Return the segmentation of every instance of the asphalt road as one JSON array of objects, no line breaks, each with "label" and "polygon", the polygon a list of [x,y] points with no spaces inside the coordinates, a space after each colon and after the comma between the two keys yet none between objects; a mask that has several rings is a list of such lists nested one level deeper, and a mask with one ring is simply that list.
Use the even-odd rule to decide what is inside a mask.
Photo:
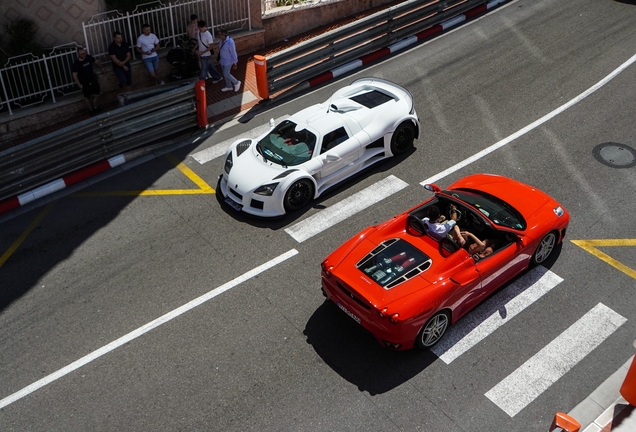
[{"label": "asphalt road", "polygon": [[[619,169],[598,162],[592,149],[607,141],[635,147],[634,114],[636,110],[636,65],[629,65],[586,97],[577,99],[636,54],[636,5],[609,0],[517,0],[467,25],[319,89],[231,123],[209,137],[94,184],[75,194],[0,223],[0,400],[0,431],[168,430],[301,430],[546,431],[555,412],[571,410],[632,355],[636,328],[636,279],[575,244],[571,240],[636,239],[636,167]],[[520,131],[525,131],[505,145],[436,181],[443,187],[468,174],[484,172],[508,176],[533,185],[558,199],[572,215],[567,241],[546,266],[563,281],[449,365],[430,352],[390,352],[380,347],[339,310],[325,303],[320,291],[320,261],[334,248],[366,226],[382,221],[430,196],[419,183]],[[256,221],[221,207],[205,185],[214,187],[224,164],[221,157],[201,165],[191,155],[326,98],[336,89],[363,75],[390,79],[411,90],[424,131],[412,154],[377,166],[320,199],[301,213],[273,221]],[[628,320],[513,417],[484,395],[600,303]],[[393,174],[409,186],[302,242],[295,241],[285,230]],[[636,247],[597,247],[631,269],[636,269]],[[160,191],[143,195],[134,191]]]}]

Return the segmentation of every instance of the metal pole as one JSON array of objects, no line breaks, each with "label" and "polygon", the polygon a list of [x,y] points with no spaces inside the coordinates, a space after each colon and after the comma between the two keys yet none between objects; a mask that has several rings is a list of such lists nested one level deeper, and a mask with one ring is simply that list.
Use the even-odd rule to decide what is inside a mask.
[{"label": "metal pole", "polygon": [[[132,31],[132,29],[129,12],[126,12],[126,19],[128,27],[129,34],[130,34],[132,38],[136,38]],[[133,40],[135,41],[131,43],[132,58],[136,60],[136,48],[135,50],[136,43],[136,39]]]},{"label": "metal pole", "polygon": [[46,59],[46,55],[42,53],[42,61],[43,61],[46,74],[51,94],[53,101],[53,103],[56,103],[56,101],[54,93],[53,84],[51,81],[51,79],[48,66]]},{"label": "metal pole", "polygon": [[4,81],[2,71],[4,70],[0,70],[0,82],[2,86],[3,92],[5,96],[6,103],[9,111],[9,115],[13,115],[9,99],[8,93],[7,93]]}]

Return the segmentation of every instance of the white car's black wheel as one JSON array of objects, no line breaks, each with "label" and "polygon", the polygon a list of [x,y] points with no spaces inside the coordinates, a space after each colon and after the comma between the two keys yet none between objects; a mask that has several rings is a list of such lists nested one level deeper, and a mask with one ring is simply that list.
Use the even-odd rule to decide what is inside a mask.
[{"label": "white car's black wheel", "polygon": [[555,232],[550,232],[542,239],[534,253],[532,259],[532,264],[535,265],[543,263],[551,254],[553,251],[557,241],[557,237]]},{"label": "white car's black wheel", "polygon": [[416,347],[423,349],[427,349],[433,346],[441,340],[450,325],[450,314],[446,311],[439,311],[429,319],[420,331],[415,342]]},{"label": "white car's black wheel", "polygon": [[284,207],[287,212],[297,211],[307,205],[313,196],[313,185],[309,179],[300,179],[292,184],[288,189],[284,197]]},{"label": "white car's black wheel", "polygon": [[391,152],[395,155],[399,155],[404,153],[413,147],[413,143],[415,138],[415,128],[412,123],[407,121],[399,125],[392,137],[391,142]]}]

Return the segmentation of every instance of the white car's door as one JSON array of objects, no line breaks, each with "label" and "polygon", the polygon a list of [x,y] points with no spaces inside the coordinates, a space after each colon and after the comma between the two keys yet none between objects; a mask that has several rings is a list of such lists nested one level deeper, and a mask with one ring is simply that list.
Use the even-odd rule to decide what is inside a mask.
[{"label": "white car's door", "polygon": [[320,155],[318,156],[322,161],[322,168],[319,174],[320,178],[324,179],[337,172],[343,169],[354,162],[360,157],[361,145],[359,141],[356,137],[350,136],[349,132],[343,127],[341,127],[324,135],[320,148]]}]

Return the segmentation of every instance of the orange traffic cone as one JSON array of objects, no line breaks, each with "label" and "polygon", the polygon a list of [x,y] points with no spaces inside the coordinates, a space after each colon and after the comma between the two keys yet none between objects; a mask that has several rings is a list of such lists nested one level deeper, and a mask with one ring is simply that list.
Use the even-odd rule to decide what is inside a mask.
[{"label": "orange traffic cone", "polygon": [[[620,390],[620,392],[624,399],[632,406],[636,406],[636,356],[632,361]],[[636,347],[636,340],[633,345]]]}]

